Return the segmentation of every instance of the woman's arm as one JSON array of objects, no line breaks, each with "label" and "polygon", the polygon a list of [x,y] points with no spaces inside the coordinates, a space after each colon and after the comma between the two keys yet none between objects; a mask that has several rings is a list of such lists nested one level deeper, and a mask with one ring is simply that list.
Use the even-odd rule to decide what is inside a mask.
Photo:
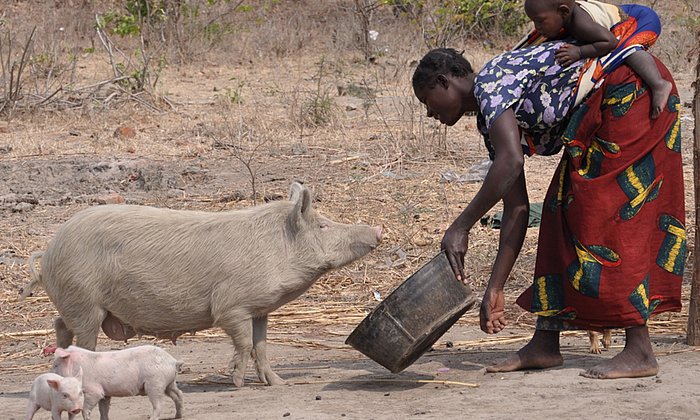
[{"label": "woman's arm", "polygon": [[[520,141],[520,134],[515,115],[511,108],[501,114],[493,124],[489,131],[490,139],[496,152],[495,159],[488,172],[480,189],[472,200],[446,231],[441,244],[457,279],[466,282],[464,274],[464,258],[468,248],[468,233],[472,226],[501,199],[506,199],[509,212],[511,206],[516,200],[506,198],[511,195],[515,183],[522,177],[521,183],[524,188],[524,179],[523,172],[524,158]],[[506,254],[500,257],[499,267],[506,267],[509,273],[512,264],[508,267]],[[520,246],[515,246],[518,241],[506,246],[510,248],[520,248],[523,239],[519,239]],[[507,273],[503,280],[504,283]]]},{"label": "woman's arm", "polygon": [[527,194],[524,172],[522,172],[509,192],[503,199],[504,206],[503,217],[499,237],[499,247],[492,271],[482,302],[480,312],[480,319],[481,329],[487,333],[496,333],[501,331],[506,325],[504,313],[505,309],[504,286],[522,247],[529,219],[529,202]]}]

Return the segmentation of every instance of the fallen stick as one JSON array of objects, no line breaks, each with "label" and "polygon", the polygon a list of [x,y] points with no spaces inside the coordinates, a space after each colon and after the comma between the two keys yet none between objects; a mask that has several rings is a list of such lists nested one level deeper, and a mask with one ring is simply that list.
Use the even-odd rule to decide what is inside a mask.
[{"label": "fallen stick", "polygon": [[43,330],[33,330],[17,332],[0,333],[0,338],[4,337],[13,338],[19,337],[36,336],[42,336],[52,334],[54,331],[54,329],[45,329]]},{"label": "fallen stick", "polygon": [[479,384],[454,381],[440,380],[416,379],[418,380],[404,379],[397,379],[386,378],[382,379],[369,379],[365,380],[357,379],[352,379],[344,380],[342,379],[334,381],[330,380],[324,381],[298,381],[290,383],[294,385],[319,384],[342,383],[344,382],[363,383],[381,382],[400,383],[422,383],[431,384],[454,385],[476,388],[480,386]]}]

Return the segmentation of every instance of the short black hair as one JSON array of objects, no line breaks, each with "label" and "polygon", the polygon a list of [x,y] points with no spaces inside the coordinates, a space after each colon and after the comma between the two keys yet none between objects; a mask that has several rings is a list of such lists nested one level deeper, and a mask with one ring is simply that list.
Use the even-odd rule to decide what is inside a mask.
[{"label": "short black hair", "polygon": [[463,57],[461,53],[452,48],[438,48],[430,51],[421,59],[412,77],[412,83],[414,88],[433,88],[436,83],[438,75],[443,74],[464,77],[474,72],[471,65],[467,59]]},{"label": "short black hair", "polygon": [[576,0],[529,0],[531,1],[526,0],[525,2],[527,7],[533,7],[540,11],[543,10],[556,10],[559,6],[563,5],[573,8]]}]

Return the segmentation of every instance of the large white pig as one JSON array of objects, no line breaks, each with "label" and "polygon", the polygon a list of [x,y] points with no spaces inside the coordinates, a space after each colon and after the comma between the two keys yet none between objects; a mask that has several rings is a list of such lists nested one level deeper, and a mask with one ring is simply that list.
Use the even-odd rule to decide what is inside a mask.
[{"label": "large white pig", "polygon": [[74,419],[76,415],[80,413],[84,405],[84,397],[82,381],[83,373],[80,368],[74,376],[64,377],[55,373],[46,373],[39,376],[34,380],[31,388],[30,393],[25,420],[32,420],[36,412],[41,408],[52,412],[52,420],[60,420],[63,411],[68,412],[69,420]]},{"label": "large white pig", "polygon": [[[124,340],[138,334],[176,339],[181,334],[220,326],[232,339],[236,351],[231,362],[233,382],[236,386],[243,386],[245,369],[252,351],[259,379],[269,385],[285,383],[271,368],[266,353],[267,314],[304,293],[322,274],[361,258],[376,247],[381,238],[381,227],[336,223],[317,213],[312,206],[312,195],[305,186],[296,182],[291,185],[289,199],[246,209],[222,212],[179,211],[142,206],[118,205],[93,207],[79,212],[60,228],[44,253],[33,255],[29,263],[33,278],[21,294],[25,297],[37,283],[41,283],[60,314],[55,323],[58,347],[69,347],[75,335],[78,346],[94,351],[100,326],[111,339]],[[35,260],[41,256],[41,275],[34,267]]]},{"label": "large white pig", "polygon": [[161,411],[161,399],[166,395],[172,399],[176,408],[175,418],[181,418],[183,413],[183,396],[176,383],[176,375],[182,364],[163,349],[150,345],[145,345],[114,351],[96,352],[73,346],[64,349],[59,347],[55,351],[52,371],[64,376],[71,376],[77,371],[81,372],[84,400],[83,418],[88,420],[95,405],[99,404],[100,420],[107,420],[111,397],[122,397],[140,395],[147,395],[152,405],[150,420],[159,420]]}]

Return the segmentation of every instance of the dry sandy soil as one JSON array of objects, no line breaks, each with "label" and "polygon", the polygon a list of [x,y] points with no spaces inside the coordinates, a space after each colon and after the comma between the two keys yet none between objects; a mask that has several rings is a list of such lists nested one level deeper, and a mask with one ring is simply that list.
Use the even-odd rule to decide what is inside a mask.
[{"label": "dry sandy soil", "polygon": [[[356,54],[289,56],[275,61],[264,58],[221,63],[213,60],[165,69],[158,84],[158,100],[125,98],[120,104],[61,111],[20,114],[0,126],[0,417],[22,419],[32,378],[49,369],[51,359],[41,356],[42,348],[54,342],[52,319],[57,313],[41,288],[26,301],[16,301],[19,291],[29,280],[27,257],[44,248],[60,224],[84,207],[113,201],[182,209],[225,211],[285,197],[291,181],[301,179],[314,191],[317,210],[340,222],[382,224],[386,235],[380,247],[358,262],[323,277],[305,295],[270,315],[271,362],[288,386],[265,387],[258,383],[251,366],[244,389],[233,389],[226,369],[233,350],[228,338],[216,329],[181,338],[176,347],[164,340],[132,339],[126,346],[155,342],[186,363],[178,380],[185,397],[185,416],[192,419],[269,418],[313,419],[318,418],[390,419],[397,418],[522,418],[545,417],[592,418],[693,418],[700,410],[700,352],[684,345],[687,311],[659,316],[649,324],[660,365],[658,377],[600,381],[580,377],[578,372],[620,351],[625,338],[617,331],[613,347],[599,356],[589,354],[586,333],[572,333],[563,338],[564,366],[549,371],[486,375],[483,368],[522,346],[532,332],[533,318],[512,305],[514,299],[530,280],[536,250],[537,228],[529,229],[525,245],[508,284],[509,328],[496,337],[480,333],[476,311],[469,312],[425,355],[401,374],[393,374],[344,344],[345,338],[376,304],[376,292],[383,298],[438,251],[443,230],[476,193],[480,183],[445,182],[450,172],[462,176],[487,156],[470,117],[447,130],[425,119],[423,110],[410,94],[410,64],[422,50],[390,52],[368,65]],[[683,292],[687,304],[695,223],[692,196],[692,117],[689,105],[692,95],[690,68],[674,69],[682,101],[683,144],[689,253]],[[496,251],[498,231],[479,225],[472,231],[468,269],[473,289],[480,296]],[[526,168],[531,202],[541,202],[558,157],[527,159]],[[147,418],[151,407],[146,397],[112,399],[112,419]],[[101,80],[107,65],[104,56],[82,57],[78,69],[83,87]],[[305,123],[310,100],[328,98],[328,121],[315,127]],[[497,52],[470,49],[470,58],[478,65]],[[125,346],[101,337],[98,350]],[[174,406],[166,400],[164,416],[173,417]],[[35,418],[50,418],[45,411]]]},{"label": "dry sandy soil", "polygon": [[[424,356],[402,373],[393,374],[342,344],[351,327],[334,327],[332,331],[293,331],[292,338],[305,341],[306,345],[273,344],[270,353],[273,366],[289,385],[266,387],[257,383],[254,373],[249,371],[247,384],[241,389],[233,388],[224,373],[232,349],[226,339],[184,339],[176,346],[161,344],[164,348],[187,365],[186,372],[179,375],[178,384],[184,395],[186,419],[304,419],[491,418],[500,419],[557,418],[683,419],[694,418],[700,409],[700,380],[697,374],[700,354],[683,345],[683,337],[673,334],[654,334],[655,347],[661,367],[659,375],[651,378],[599,381],[580,377],[579,372],[618,351],[622,337],[615,336],[614,348],[598,356],[587,354],[587,341],[583,335],[564,337],[562,350],[566,359],[562,367],[546,371],[503,374],[485,374],[483,368],[506,356],[521,345],[530,333],[517,328],[499,339],[487,341],[475,326],[460,325],[453,328]],[[28,386],[34,373],[16,372],[3,374],[0,399],[5,419],[22,419],[28,394]],[[151,410],[147,397],[113,398],[110,413],[114,419],[146,419]],[[276,329],[270,336],[276,344],[287,341],[292,331]],[[172,418],[175,409],[169,399],[163,401],[163,418]],[[46,363],[36,352],[35,356],[19,362],[29,364]],[[50,419],[49,412],[40,411],[35,418]],[[448,340],[454,347],[446,349]],[[111,348],[106,342],[102,349]]]}]

